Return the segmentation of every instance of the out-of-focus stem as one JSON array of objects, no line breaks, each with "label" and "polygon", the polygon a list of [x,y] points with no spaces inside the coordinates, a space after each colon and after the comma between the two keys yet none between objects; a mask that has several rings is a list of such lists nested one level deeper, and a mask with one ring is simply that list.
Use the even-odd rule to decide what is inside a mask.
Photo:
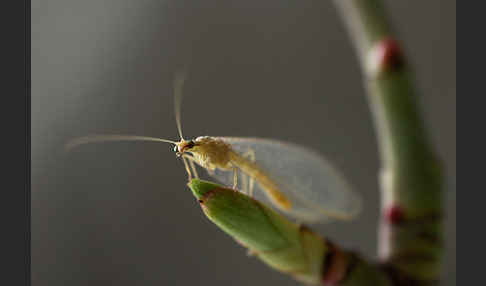
[{"label": "out-of-focus stem", "polygon": [[398,283],[408,281],[421,285],[437,283],[440,273],[440,261],[442,250],[442,181],[440,164],[427,138],[423,122],[420,116],[416,101],[417,94],[413,82],[413,75],[389,23],[381,0],[334,0],[348,28],[362,67],[366,86],[378,136],[382,166],[381,174],[382,212],[379,247],[382,261]]}]

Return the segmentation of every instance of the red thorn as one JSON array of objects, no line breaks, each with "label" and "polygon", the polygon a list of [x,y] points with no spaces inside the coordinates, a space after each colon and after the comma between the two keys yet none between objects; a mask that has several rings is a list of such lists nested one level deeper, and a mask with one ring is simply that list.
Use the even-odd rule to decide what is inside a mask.
[{"label": "red thorn", "polygon": [[204,201],[200,199],[198,201],[201,208],[202,208],[203,212],[206,212],[207,208],[207,206],[206,206]]},{"label": "red thorn", "polygon": [[384,216],[387,222],[390,224],[394,225],[399,224],[403,222],[405,218],[405,215],[403,209],[400,207],[395,205],[390,207],[385,211]]},{"label": "red thorn", "polygon": [[385,68],[395,68],[400,67],[403,63],[403,57],[402,52],[398,43],[394,39],[388,38],[380,42],[378,47],[381,52],[381,58],[380,56],[381,62],[381,66]]},{"label": "red thorn", "polygon": [[398,43],[394,39],[390,38],[385,38],[378,43],[374,48],[371,53],[371,66],[378,72],[388,71],[401,68],[403,66],[404,62],[403,54]]},{"label": "red thorn", "polygon": [[326,267],[323,273],[322,281],[324,285],[338,285],[342,281],[346,274],[347,266],[348,261],[344,253],[338,248],[332,244],[333,243],[328,242],[328,253],[324,262]]}]

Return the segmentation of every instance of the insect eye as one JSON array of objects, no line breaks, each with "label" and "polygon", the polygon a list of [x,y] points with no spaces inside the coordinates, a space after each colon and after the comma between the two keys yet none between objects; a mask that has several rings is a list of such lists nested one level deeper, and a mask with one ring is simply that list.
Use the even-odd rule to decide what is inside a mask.
[{"label": "insect eye", "polygon": [[192,139],[191,141],[188,142],[190,143],[188,143],[186,148],[190,148],[189,149],[195,146],[195,143]]},{"label": "insect eye", "polygon": [[173,152],[178,152],[178,146],[174,146],[173,150],[175,151]]}]

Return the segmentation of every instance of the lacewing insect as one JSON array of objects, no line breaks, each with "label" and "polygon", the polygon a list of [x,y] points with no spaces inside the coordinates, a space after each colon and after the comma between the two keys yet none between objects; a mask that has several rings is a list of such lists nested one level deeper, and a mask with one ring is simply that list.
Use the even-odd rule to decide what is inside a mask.
[{"label": "lacewing insect", "polygon": [[180,74],[176,76],[174,91],[174,103],[176,123],[180,139],[179,142],[160,138],[124,135],[93,135],[72,139],[66,146],[67,151],[82,144],[109,141],[148,141],[163,142],[173,144],[176,155],[182,159],[189,178],[198,177],[195,164],[205,169],[209,175],[223,183],[229,185],[236,189],[240,182],[240,189],[249,196],[253,196],[260,201],[268,202],[290,216],[307,223],[321,222],[330,219],[350,219],[361,211],[361,200],[340,173],[319,154],[308,149],[292,144],[274,140],[253,138],[215,137],[203,136],[190,140],[185,140],[182,133],[181,120],[181,104],[184,76]]}]

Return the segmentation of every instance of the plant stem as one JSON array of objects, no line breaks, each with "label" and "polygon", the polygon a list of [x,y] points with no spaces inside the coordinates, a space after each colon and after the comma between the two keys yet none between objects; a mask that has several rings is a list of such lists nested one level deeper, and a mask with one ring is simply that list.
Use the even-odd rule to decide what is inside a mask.
[{"label": "plant stem", "polygon": [[315,285],[321,284],[334,285],[365,285],[384,286],[391,285],[390,280],[380,267],[370,264],[353,253],[342,249],[304,226],[295,224],[265,205],[237,191],[212,183],[196,179],[192,179],[188,184],[194,195],[198,200],[206,216],[226,233],[231,236],[240,244],[248,248],[251,255],[255,256],[274,269],[292,276],[303,283]]},{"label": "plant stem", "polygon": [[441,166],[427,138],[424,126],[417,107],[416,94],[410,69],[388,21],[382,1],[378,0],[334,0],[348,28],[362,67],[378,137],[382,166],[381,174],[382,212],[379,247],[381,260],[395,275],[399,281],[413,281],[421,285],[437,283],[440,273],[440,261],[442,250],[442,187]]}]

